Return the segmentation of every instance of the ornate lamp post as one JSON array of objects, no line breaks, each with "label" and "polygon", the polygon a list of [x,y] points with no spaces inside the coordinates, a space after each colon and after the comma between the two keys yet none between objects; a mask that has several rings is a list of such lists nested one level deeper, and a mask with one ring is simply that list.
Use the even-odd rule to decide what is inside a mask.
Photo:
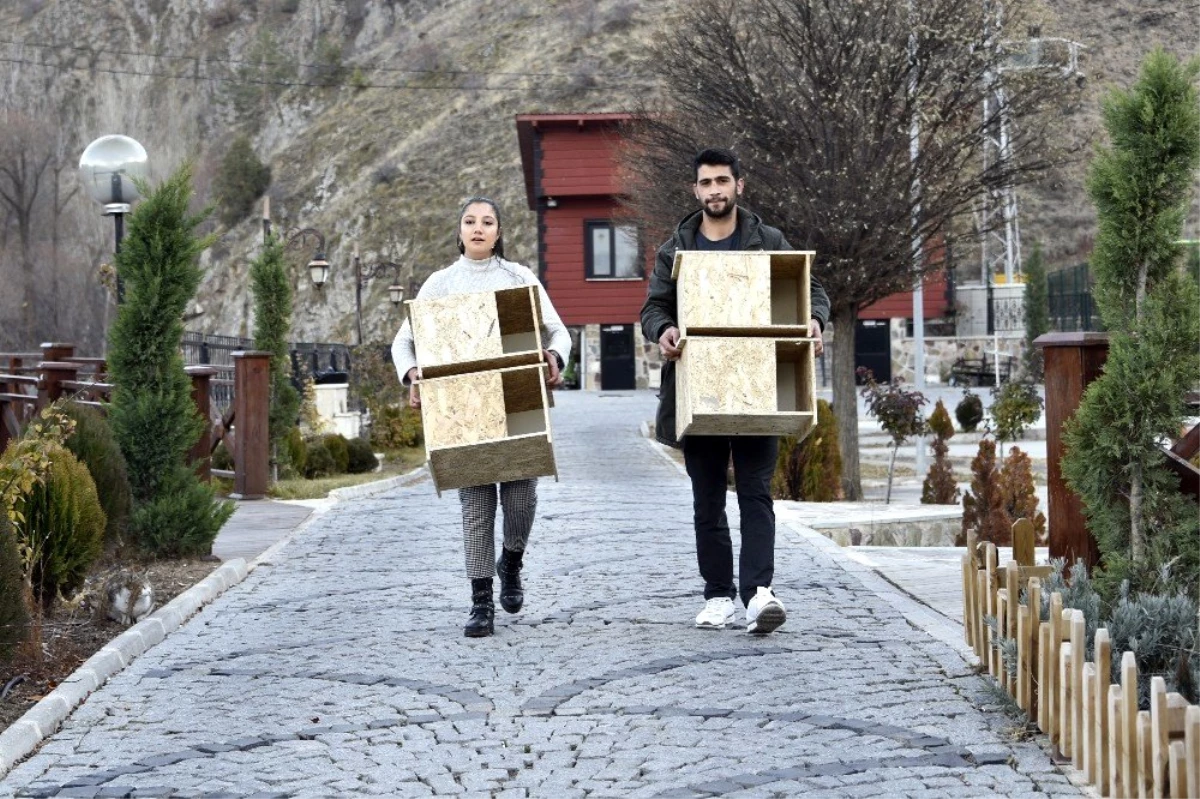
[{"label": "ornate lamp post", "polygon": [[322,288],[328,278],[330,266],[326,256],[325,238],[320,232],[312,228],[301,228],[287,231],[285,235],[285,246],[289,248],[311,237],[315,238],[317,242],[314,254],[308,265],[309,274],[313,284],[318,290]]},{"label": "ornate lamp post", "polygon": [[[103,214],[114,217],[115,239],[115,253],[119,255],[123,234],[123,216],[130,212],[132,203],[141,197],[133,179],[146,179],[149,159],[142,145],[132,138],[122,135],[105,135],[91,142],[81,155],[79,166],[80,179],[93,198],[103,206]],[[123,285],[118,270],[117,285],[117,303],[123,302]]]},{"label": "ornate lamp post", "polygon": [[355,301],[357,344],[361,345],[363,341],[362,320],[362,291],[369,281],[389,269],[393,269],[393,277],[392,284],[388,286],[389,299],[394,306],[398,306],[404,301],[405,289],[400,283],[400,276],[401,265],[390,261],[379,262],[366,267],[361,264],[357,244],[353,252],[353,261],[355,269]]}]

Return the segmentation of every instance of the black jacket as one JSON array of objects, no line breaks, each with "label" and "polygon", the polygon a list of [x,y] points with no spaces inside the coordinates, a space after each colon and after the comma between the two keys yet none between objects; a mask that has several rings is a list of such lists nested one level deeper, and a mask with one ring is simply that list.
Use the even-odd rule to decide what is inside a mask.
[{"label": "black jacket", "polygon": [[[677,326],[677,288],[671,274],[676,250],[695,250],[695,238],[701,222],[701,209],[686,216],[679,224],[672,237],[658,248],[655,265],[649,284],[647,297],[641,311],[641,322],[644,338],[649,343],[656,343],[668,327]],[[760,217],[744,208],[737,207],[740,246],[742,250],[784,251],[793,249],[778,229],[764,224]],[[656,419],[656,439],[675,448],[681,445],[675,434],[675,363],[667,360],[662,367],[658,409]],[[830,302],[827,294],[816,278],[810,276],[811,313],[824,330],[830,311]]]}]

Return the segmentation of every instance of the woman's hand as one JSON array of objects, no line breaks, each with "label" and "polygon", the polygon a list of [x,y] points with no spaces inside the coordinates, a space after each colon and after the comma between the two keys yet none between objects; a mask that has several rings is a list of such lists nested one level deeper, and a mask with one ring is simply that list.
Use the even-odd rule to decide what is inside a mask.
[{"label": "woman's hand", "polygon": [[418,367],[412,367],[406,375],[406,379],[409,383],[409,406],[418,410],[421,406],[420,393],[418,383],[420,376]]},{"label": "woman's hand", "polygon": [[553,351],[544,348],[543,354],[548,367],[546,381],[546,385],[551,388],[555,388],[560,386],[564,383],[558,364],[558,355]]}]

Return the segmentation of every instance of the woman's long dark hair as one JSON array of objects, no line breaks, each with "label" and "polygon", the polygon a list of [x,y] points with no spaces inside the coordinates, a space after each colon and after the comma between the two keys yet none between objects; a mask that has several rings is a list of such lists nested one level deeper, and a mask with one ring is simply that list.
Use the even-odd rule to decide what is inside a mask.
[{"label": "woman's long dark hair", "polygon": [[476,203],[485,203],[491,207],[496,218],[499,233],[493,249],[493,254],[502,259],[504,258],[503,227],[500,212],[497,203],[489,198],[481,196],[475,196],[467,199],[462,205],[457,218],[459,230],[455,234],[456,243],[459,253],[465,255],[465,246],[460,234],[462,220],[468,207]]}]

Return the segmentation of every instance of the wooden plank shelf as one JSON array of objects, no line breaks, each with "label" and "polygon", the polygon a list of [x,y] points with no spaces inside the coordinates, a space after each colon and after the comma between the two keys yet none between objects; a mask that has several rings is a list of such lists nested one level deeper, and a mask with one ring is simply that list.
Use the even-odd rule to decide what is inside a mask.
[{"label": "wooden plank shelf", "polygon": [[682,337],[702,336],[800,338],[810,336],[809,323],[811,315],[810,276],[814,251],[678,251],[673,265],[672,276],[677,282],[679,326]]},{"label": "wooden plank shelf", "polygon": [[539,288],[535,286],[520,286],[509,289],[453,295],[446,297],[408,301],[408,305],[418,363],[424,380],[486,370],[543,363],[544,358],[542,350]]}]

